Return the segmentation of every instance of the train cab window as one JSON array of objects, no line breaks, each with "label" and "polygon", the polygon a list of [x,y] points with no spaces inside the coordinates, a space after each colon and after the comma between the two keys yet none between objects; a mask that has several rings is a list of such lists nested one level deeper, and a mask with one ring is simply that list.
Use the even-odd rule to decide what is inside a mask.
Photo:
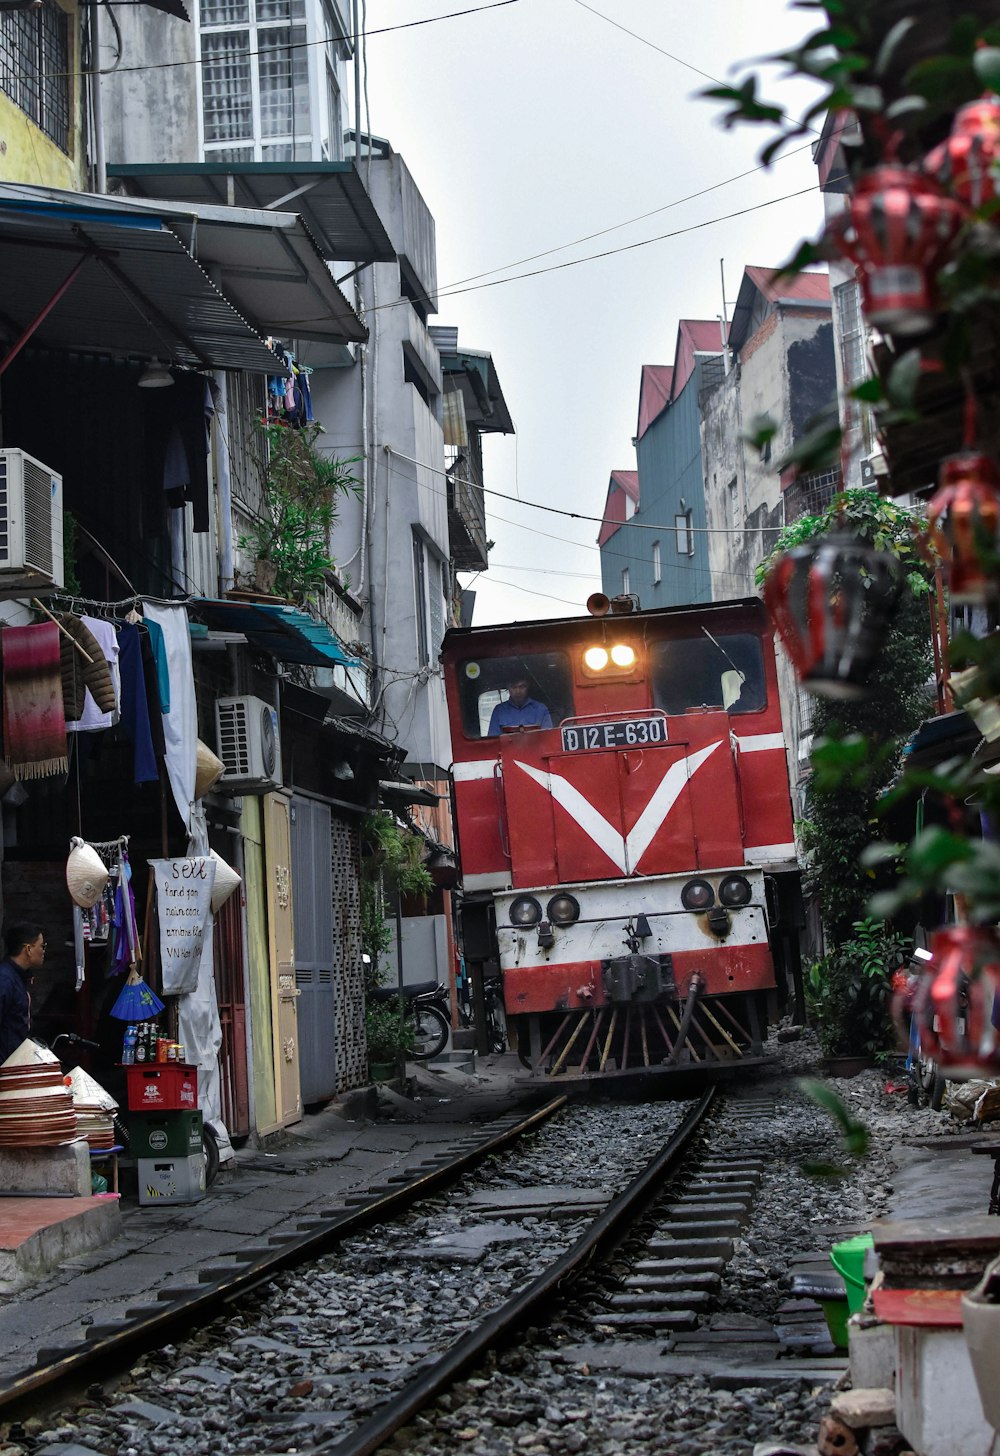
[{"label": "train cab window", "polygon": [[[479,658],[462,662],[457,668],[463,732],[470,738],[498,737],[506,718],[513,727],[516,719],[521,718],[526,728],[541,727],[554,726],[573,713],[572,677],[568,660],[562,652],[547,652],[499,658]],[[534,705],[518,712],[502,707],[512,699],[511,686],[519,681],[527,684],[527,693],[516,689],[513,696],[515,707],[518,696]]]},{"label": "train cab window", "polygon": [[752,634],[715,634],[652,643],[650,655],[654,705],[669,714],[681,714],[701,708],[716,708],[734,715],[757,711],[767,706],[763,658],[760,639]]}]

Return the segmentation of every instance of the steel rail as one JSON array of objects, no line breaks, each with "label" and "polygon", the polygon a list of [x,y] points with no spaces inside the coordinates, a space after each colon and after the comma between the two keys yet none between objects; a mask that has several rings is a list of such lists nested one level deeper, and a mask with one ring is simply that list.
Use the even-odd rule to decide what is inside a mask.
[{"label": "steel rail", "polygon": [[709,1111],[718,1089],[710,1087],[667,1144],[593,1222],[575,1244],[515,1296],[487,1316],[476,1328],[458,1339],[437,1362],[420,1373],[348,1437],[315,1444],[330,1456],[372,1456],[390,1437],[486,1355],[528,1323],[543,1323],[552,1309],[551,1298],[560,1286],[578,1276],[601,1251],[619,1241],[641,1212],[655,1199],[665,1178],[676,1169]]},{"label": "steel rail", "polygon": [[563,1094],[456,1156],[389,1191],[357,1195],[364,1200],[357,1206],[309,1222],[308,1232],[270,1235],[275,1248],[246,1257],[250,1250],[217,1256],[244,1259],[244,1267],[227,1271],[197,1290],[179,1291],[176,1299],[165,1300],[161,1307],[143,1306],[127,1313],[119,1328],[103,1332],[59,1353],[57,1357],[18,1373],[0,1386],[0,1409],[7,1420],[34,1395],[74,1382],[98,1364],[104,1377],[132,1364],[139,1355],[162,1344],[175,1330],[187,1335],[213,1317],[220,1308],[274,1278],[277,1274],[319,1257],[346,1237],[374,1226],[451,1183],[484,1159],[542,1125],[570,1101]]}]

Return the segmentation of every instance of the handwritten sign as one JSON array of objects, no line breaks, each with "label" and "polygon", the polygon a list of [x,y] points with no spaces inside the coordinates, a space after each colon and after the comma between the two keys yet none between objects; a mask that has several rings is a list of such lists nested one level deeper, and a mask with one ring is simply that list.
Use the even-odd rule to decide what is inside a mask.
[{"label": "handwritten sign", "polygon": [[216,872],[216,862],[205,855],[183,858],[150,861],[155,875],[160,936],[160,953],[163,991],[170,994],[185,994],[196,990],[203,944]]}]

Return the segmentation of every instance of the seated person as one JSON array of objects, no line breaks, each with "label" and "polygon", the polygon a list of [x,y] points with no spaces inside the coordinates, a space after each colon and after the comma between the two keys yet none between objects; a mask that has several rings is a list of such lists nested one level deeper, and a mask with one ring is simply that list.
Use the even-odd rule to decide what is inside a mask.
[{"label": "seated person", "polygon": [[536,728],[549,729],[553,726],[550,712],[545,705],[529,696],[528,678],[522,674],[512,678],[508,685],[509,699],[496,705],[491,715],[487,736],[497,736],[504,730],[523,728]]}]

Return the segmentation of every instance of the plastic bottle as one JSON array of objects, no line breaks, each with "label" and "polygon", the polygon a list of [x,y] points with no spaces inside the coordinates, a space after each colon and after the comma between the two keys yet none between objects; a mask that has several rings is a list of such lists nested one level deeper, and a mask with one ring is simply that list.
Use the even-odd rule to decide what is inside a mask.
[{"label": "plastic bottle", "polygon": [[136,1059],[137,1029],[134,1025],[128,1025],[125,1030],[122,1055],[122,1065],[133,1065]]}]

